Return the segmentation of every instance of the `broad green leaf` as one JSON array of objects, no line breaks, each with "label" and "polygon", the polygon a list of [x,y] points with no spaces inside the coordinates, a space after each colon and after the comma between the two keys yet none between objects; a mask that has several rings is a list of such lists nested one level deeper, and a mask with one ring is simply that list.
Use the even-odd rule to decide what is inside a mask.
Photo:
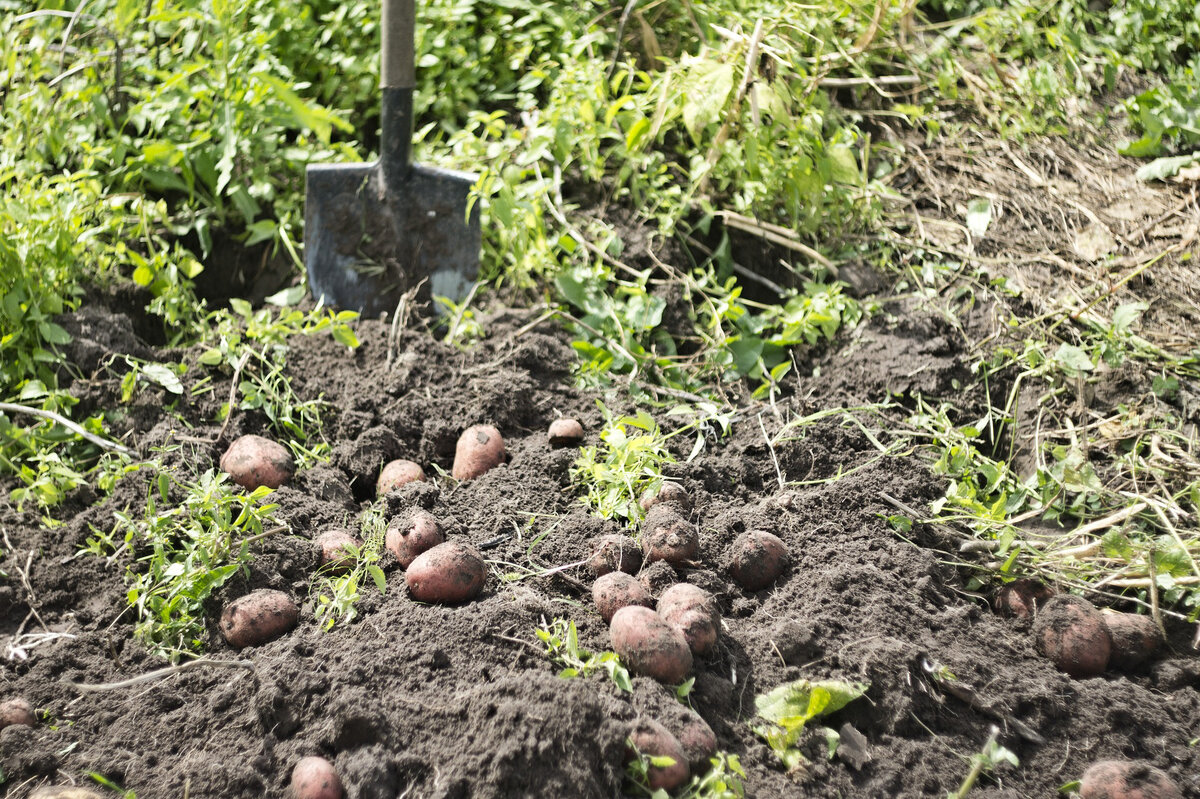
[{"label": "broad green leaf", "polygon": [[992,205],[990,200],[986,198],[976,198],[967,205],[966,222],[968,228],[972,235],[977,239],[984,236],[992,220]]},{"label": "broad green leaf", "polygon": [[146,378],[157,384],[169,392],[175,394],[183,394],[183,387],[179,378],[174,371],[165,365],[152,363],[143,365],[140,371]]},{"label": "broad green leaf", "polygon": [[1112,325],[1115,330],[1119,332],[1127,332],[1135,321],[1149,308],[1149,304],[1145,302],[1139,301],[1138,302],[1126,303],[1119,306],[1114,312],[1112,318]]},{"label": "broad green leaf", "polygon": [[702,58],[693,60],[690,66],[684,89],[684,105],[682,113],[683,122],[693,140],[698,143],[705,128],[716,120],[724,110],[729,95],[733,88],[734,72],[732,64],[721,63]]},{"label": "broad green leaf", "polygon": [[1086,351],[1075,345],[1062,343],[1054,355],[1054,359],[1071,377],[1079,374],[1092,371],[1094,367],[1094,363]]}]

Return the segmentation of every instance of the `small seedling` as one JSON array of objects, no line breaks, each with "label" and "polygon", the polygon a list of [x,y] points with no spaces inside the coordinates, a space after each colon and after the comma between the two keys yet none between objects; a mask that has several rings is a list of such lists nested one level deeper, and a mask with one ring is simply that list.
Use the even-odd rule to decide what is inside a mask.
[{"label": "small seedling", "polygon": [[766,694],[757,696],[755,703],[758,715],[763,721],[750,721],[751,728],[770,745],[790,772],[795,773],[806,765],[807,761],[796,745],[809,720],[834,713],[865,694],[870,685],[863,683],[849,683],[833,680],[814,682],[802,679],[781,685]]},{"label": "small seedling", "polygon": [[1007,763],[1015,767],[1019,766],[1019,761],[1016,755],[1011,751],[997,743],[998,728],[993,727],[987,740],[981,750],[970,758],[971,768],[958,790],[947,794],[947,799],[964,799],[974,786],[981,775],[990,773],[1003,764]]},{"label": "small seedling", "polygon": [[580,647],[575,622],[557,618],[549,623],[544,622],[536,634],[546,646],[546,650],[551,660],[562,667],[558,677],[565,679],[589,675],[601,670],[607,673],[611,680],[623,691],[632,692],[632,685],[629,673],[616,653],[609,651],[593,653]]},{"label": "small seedling", "polygon": [[348,546],[344,548],[345,558],[351,564],[349,568],[339,573],[334,572],[346,568],[345,563],[337,567],[331,566],[318,572],[314,579],[311,591],[315,596],[315,613],[318,624],[322,630],[328,631],[340,623],[350,623],[357,615],[356,606],[361,597],[360,588],[369,577],[381,593],[386,593],[386,577],[378,564],[384,545],[386,526],[383,503],[378,501],[363,513],[360,526],[363,544],[358,547]]}]

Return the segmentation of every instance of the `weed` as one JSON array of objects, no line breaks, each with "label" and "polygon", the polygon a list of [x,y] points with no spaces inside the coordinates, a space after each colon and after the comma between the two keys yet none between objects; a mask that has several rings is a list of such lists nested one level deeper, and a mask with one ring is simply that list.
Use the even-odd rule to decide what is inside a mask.
[{"label": "weed", "polygon": [[[694,775],[689,783],[675,793],[675,799],[742,799],[745,795],[744,781],[746,774],[737,756],[724,752],[718,752],[710,761],[710,767],[703,775]],[[668,799],[672,795],[662,789],[653,790],[649,786],[648,772],[651,767],[668,767],[675,762],[669,757],[648,755],[639,751],[631,740],[627,740],[627,748],[634,753],[626,767],[626,776],[639,793],[655,799]]]},{"label": "weed", "polygon": [[387,524],[384,505],[380,502],[369,507],[363,514],[360,521],[362,545],[358,547],[345,547],[345,555],[349,568],[345,562],[328,567],[315,575],[310,592],[316,597],[315,608],[316,619],[321,629],[327,631],[339,624],[349,624],[357,615],[356,606],[360,598],[360,588],[369,577],[381,594],[386,592],[386,577],[378,564],[384,545]]},{"label": "weed", "polygon": [[87,550],[100,555],[112,546],[123,531],[123,542],[116,552],[131,551],[131,560],[125,572],[128,605],[136,612],[135,635],[152,653],[177,662],[181,656],[203,650],[205,629],[205,604],[211,594],[251,561],[250,545],[254,540],[287,529],[276,524],[273,515],[276,505],[264,502],[272,490],[264,486],[247,494],[229,484],[227,475],[208,470],[195,481],[180,480],[161,470],[148,496],[145,510],[140,519],[121,511],[114,512],[116,526],[111,534],[95,534],[87,543]]},{"label": "weed", "polygon": [[815,682],[803,679],[781,685],[769,692],[756,697],[755,704],[758,717],[764,721],[750,721],[750,726],[775,752],[789,772],[801,770],[807,762],[798,746],[800,736],[809,721],[836,712],[865,694],[869,686],[862,683],[848,683],[831,680]]},{"label": "weed", "polygon": [[[609,418],[600,435],[602,445],[583,447],[570,472],[572,481],[586,492],[582,501],[602,518],[619,518],[634,527],[639,526],[643,513],[638,500],[645,491],[655,492],[663,485],[662,466],[674,462],[674,458],[666,447],[666,439],[648,413],[642,412],[635,417]],[[630,428],[641,432],[631,435]]]},{"label": "weed", "polygon": [[980,776],[991,773],[1003,764],[1008,764],[1014,767],[1019,767],[1019,760],[1015,754],[997,742],[998,729],[993,727],[987,740],[979,752],[970,757],[970,769],[958,790],[947,794],[947,799],[964,799],[974,786]]},{"label": "weed", "polygon": [[622,664],[618,655],[613,652],[593,653],[579,647],[576,627],[573,621],[557,618],[550,622],[543,622],[536,634],[545,645],[547,654],[553,662],[562,667],[558,677],[565,679],[581,676],[585,677],[602,670],[623,691],[632,692],[632,684],[628,671]]}]

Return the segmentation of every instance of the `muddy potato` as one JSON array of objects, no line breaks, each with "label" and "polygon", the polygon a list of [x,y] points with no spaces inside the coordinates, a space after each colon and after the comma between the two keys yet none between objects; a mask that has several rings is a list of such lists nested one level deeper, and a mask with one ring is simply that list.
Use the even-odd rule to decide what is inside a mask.
[{"label": "muddy potato", "polygon": [[693,666],[692,654],[682,634],[649,608],[632,605],[620,609],[614,614],[610,626],[610,636],[613,649],[634,673],[648,676],[662,683],[675,685],[682,682]]},{"label": "muddy potato", "polygon": [[592,593],[594,602],[605,622],[610,622],[615,614],[620,608],[632,605],[638,605],[649,608],[653,606],[653,599],[640,582],[630,575],[623,572],[612,572],[598,578],[593,585]]},{"label": "muddy potato", "polygon": [[259,589],[232,601],[225,607],[220,620],[219,627],[227,642],[232,646],[239,649],[250,646],[256,646],[275,640],[295,627],[299,617],[299,609],[287,594],[277,590]]},{"label": "muddy potato", "polygon": [[433,547],[417,556],[408,567],[405,573],[406,584],[413,599],[424,602],[447,604],[457,604],[471,600],[479,594],[485,582],[486,568],[482,555],[473,547],[455,542],[446,542]]},{"label": "muddy potato", "polygon": [[444,542],[445,538],[438,522],[432,514],[423,510],[415,510],[392,519],[388,526],[385,537],[385,546],[396,558],[401,568],[408,569],[417,556]]},{"label": "muddy potato", "polygon": [[505,461],[506,454],[504,442],[499,431],[493,425],[475,425],[465,430],[458,439],[451,476],[460,481],[472,480]]},{"label": "muddy potato", "polygon": [[1112,644],[1112,648],[1109,663],[1110,667],[1125,670],[1134,670],[1152,658],[1162,641],[1161,632],[1149,616],[1136,614],[1106,611],[1101,614],[1107,627]]},{"label": "muddy potato", "polygon": [[736,581],[747,591],[758,591],[772,585],[783,572],[789,562],[789,554],[783,541],[773,534],[758,529],[743,534],[734,541],[730,559],[730,571]]},{"label": "muddy potato", "polygon": [[686,718],[676,731],[676,736],[685,754],[692,772],[697,773],[705,773],[710,767],[710,760],[716,755],[718,744],[715,734],[707,722],[696,713],[688,711]]},{"label": "muddy potato", "polygon": [[419,464],[413,461],[404,459],[399,459],[388,462],[383,468],[377,480],[376,491],[376,496],[381,497],[394,489],[411,482],[422,481],[426,479],[423,469]]},{"label": "muddy potato", "polygon": [[659,504],[653,506],[646,516],[642,532],[642,546],[646,563],[665,561],[672,564],[682,564],[695,559],[699,550],[699,538],[696,526],[681,515],[676,508],[669,504]]},{"label": "muddy potato", "polygon": [[1037,580],[1022,578],[1002,586],[997,592],[993,600],[993,608],[998,615],[1018,618],[1031,618],[1039,606],[1056,594],[1054,589]]},{"label": "muddy potato", "polygon": [[[674,762],[668,766],[650,766],[647,773],[649,787],[654,790],[662,789],[670,792],[690,780],[690,772],[687,756],[679,741],[661,724],[650,719],[641,719],[635,723],[629,737],[632,744],[641,754],[653,757],[670,757]],[[631,760],[634,756],[634,752],[630,750],[627,754]]]},{"label": "muddy potato", "polygon": [[330,530],[319,535],[314,541],[319,549],[321,566],[328,572],[338,573],[346,571],[352,567],[354,559],[350,548],[357,549],[361,547],[361,541],[348,533],[340,530]]},{"label": "muddy potato", "polygon": [[657,609],[660,616],[683,634],[692,652],[699,655],[709,653],[718,641],[720,626],[719,606],[712,594],[696,586],[686,583],[677,583],[663,592],[659,599]]},{"label": "muddy potato", "polygon": [[659,595],[668,588],[679,581],[679,575],[669,563],[663,561],[659,561],[650,564],[641,569],[637,576],[638,580],[652,596]]},{"label": "muddy potato", "polygon": [[33,706],[27,701],[19,697],[6,700],[0,703],[0,730],[12,726],[20,725],[33,727],[38,723]]},{"label": "muddy potato", "polygon": [[677,483],[671,482],[664,482],[660,488],[656,491],[649,489],[642,494],[639,503],[644,511],[648,511],[656,505],[663,503],[674,503],[685,512],[691,510],[693,505],[691,497],[685,489]]},{"label": "muddy potato", "polygon": [[633,575],[640,569],[643,559],[641,551],[631,537],[619,534],[610,534],[599,537],[593,544],[592,551],[587,563],[594,577],[599,577],[614,571],[618,571]]},{"label": "muddy potato", "polygon": [[1082,778],[1079,793],[1080,799],[1182,799],[1181,791],[1164,772],[1142,761],[1130,761],[1111,760],[1094,763],[1086,770]]},{"label": "muddy potato", "polygon": [[577,445],[584,439],[584,431],[580,422],[572,418],[560,418],[552,422],[548,431],[549,441],[552,447],[565,447]]},{"label": "muddy potato", "polygon": [[1071,595],[1061,595],[1047,602],[1039,613],[1033,631],[1039,651],[1054,663],[1057,668],[1075,678],[1081,678],[1099,675],[1107,668],[1111,652],[1112,642],[1102,614],[1087,600]]},{"label": "muddy potato", "polygon": [[257,435],[245,435],[235,440],[220,459],[220,468],[229,474],[235,483],[250,491],[262,486],[277,488],[289,482],[295,473],[295,463],[290,453],[283,445]]},{"label": "muddy potato", "polygon": [[293,769],[291,783],[291,791],[294,799],[343,799],[343,788],[340,779],[332,764],[326,759],[315,756],[301,758]]}]

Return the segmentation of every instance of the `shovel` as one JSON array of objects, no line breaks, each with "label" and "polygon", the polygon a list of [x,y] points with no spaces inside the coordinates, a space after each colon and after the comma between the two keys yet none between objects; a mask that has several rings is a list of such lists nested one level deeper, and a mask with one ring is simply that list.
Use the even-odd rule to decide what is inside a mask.
[{"label": "shovel", "polygon": [[412,163],[415,0],[383,0],[381,77],[382,115],[380,157],[377,163],[309,165],[306,177],[305,260],[311,292],[327,305],[358,311],[364,316],[375,317],[394,310],[403,296],[418,286],[423,299],[435,294],[461,300],[478,273],[481,233],[477,206],[468,213],[468,196],[477,176]]}]

